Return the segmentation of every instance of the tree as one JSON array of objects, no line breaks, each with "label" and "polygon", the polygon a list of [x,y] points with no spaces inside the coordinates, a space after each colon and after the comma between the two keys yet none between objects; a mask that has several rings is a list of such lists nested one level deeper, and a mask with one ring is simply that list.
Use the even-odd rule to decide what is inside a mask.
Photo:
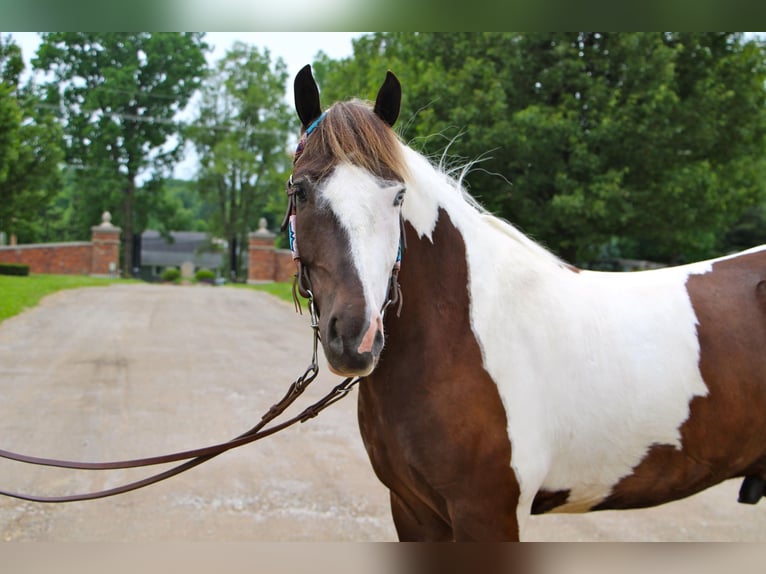
[{"label": "tree", "polygon": [[0,230],[9,231],[23,242],[37,240],[39,235],[38,217],[57,190],[59,183],[59,164],[63,159],[61,130],[52,114],[44,107],[37,87],[31,82],[24,86],[20,86],[20,77],[24,67],[20,49],[10,38],[3,39],[0,35]]},{"label": "tree", "polygon": [[[148,213],[160,200],[161,180],[166,177],[181,148],[175,116],[187,103],[200,84],[205,68],[204,52],[207,48],[201,33],[68,33],[43,33],[43,40],[33,64],[36,68],[52,73],[54,79],[49,85],[49,103],[61,107],[67,144],[67,162],[75,170],[78,225],[85,230],[97,220],[104,209],[114,212],[114,221],[123,228],[123,245],[132,246],[134,234],[140,233],[142,222],[148,221]],[[125,276],[133,273],[132,249],[123,251],[122,269]],[[140,187],[140,179],[149,182]]]},{"label": "tree", "polygon": [[766,196],[766,51],[762,42],[727,33],[480,33],[438,34],[377,33],[354,41],[354,57],[336,62],[324,56],[316,64],[325,102],[347,97],[337,86],[369,98],[389,67],[395,71],[405,87],[400,128],[405,139],[431,155],[440,155],[445,147],[460,161],[481,160],[466,179],[471,191],[492,211],[507,218],[569,260],[593,260],[607,244],[624,256],[676,261],[720,254],[727,230]]},{"label": "tree", "polygon": [[228,240],[227,270],[232,278],[241,279],[244,271],[241,259],[249,232],[256,228],[257,219],[264,215],[273,215],[274,203],[285,204],[282,194],[291,163],[286,148],[292,117],[284,98],[284,89],[287,79],[286,65],[279,57],[273,64],[268,49],[262,53],[256,48],[238,42],[215,66],[214,70],[203,86],[199,114],[186,132],[200,156],[199,184],[202,195],[216,208],[211,229]]}]

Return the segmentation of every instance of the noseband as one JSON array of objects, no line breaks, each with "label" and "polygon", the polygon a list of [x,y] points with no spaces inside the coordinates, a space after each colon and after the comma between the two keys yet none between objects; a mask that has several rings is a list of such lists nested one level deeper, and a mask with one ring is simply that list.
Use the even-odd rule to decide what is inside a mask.
[{"label": "noseband", "polygon": [[[309,301],[309,308],[312,314],[312,321],[316,322],[318,312],[314,304],[314,296],[311,286],[308,268],[301,261],[296,231],[296,220],[297,210],[293,180],[293,174],[291,174],[287,183],[287,189],[288,203],[281,227],[282,232],[287,231],[289,244],[293,260],[296,265],[296,272],[294,276],[293,294],[296,310],[301,310],[298,294]],[[397,305],[397,317],[400,313],[402,302],[401,288],[398,279],[403,251],[406,247],[406,239],[404,231],[403,219],[400,211],[400,237],[396,260],[392,269],[390,276],[386,299],[381,308],[381,316],[384,316],[385,312],[390,305]],[[323,112],[320,116],[309,125],[299,139],[294,156],[293,164],[295,165],[302,154],[309,136],[313,133],[325,117],[327,112]]]}]

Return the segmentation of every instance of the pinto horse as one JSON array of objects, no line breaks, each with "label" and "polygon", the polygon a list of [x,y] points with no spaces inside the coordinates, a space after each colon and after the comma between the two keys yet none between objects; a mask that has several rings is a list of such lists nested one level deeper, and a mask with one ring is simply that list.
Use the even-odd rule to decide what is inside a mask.
[{"label": "pinto horse", "polygon": [[[295,79],[295,106],[303,128],[288,189],[294,214],[291,234],[298,244],[301,285],[314,298],[324,354],[332,371],[345,376],[361,376],[357,413],[362,437],[376,475],[389,489],[394,523],[400,540],[516,540],[528,514],[646,507],[685,497],[732,477],[745,477],[739,501],[754,503],[763,495],[766,472],[766,246],[723,258],[671,268],[633,273],[590,272],[568,265],[504,221],[489,214],[467,195],[460,183],[405,144],[393,132],[401,101],[401,84],[389,71],[373,105],[358,101],[338,102],[322,113],[317,85],[307,65]],[[399,307],[387,304],[400,293]]]}]

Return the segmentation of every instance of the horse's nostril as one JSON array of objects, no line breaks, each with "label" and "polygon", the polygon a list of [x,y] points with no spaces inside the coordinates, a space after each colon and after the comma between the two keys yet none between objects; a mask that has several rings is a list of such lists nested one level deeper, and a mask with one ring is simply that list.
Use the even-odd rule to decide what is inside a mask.
[{"label": "horse's nostril", "polygon": [[337,321],[337,317],[332,317],[328,324],[328,336],[331,341],[338,338]]},{"label": "horse's nostril", "polygon": [[343,338],[339,330],[339,323],[338,318],[334,316],[328,321],[326,342],[327,348],[337,355],[342,355],[344,352],[344,343]]}]

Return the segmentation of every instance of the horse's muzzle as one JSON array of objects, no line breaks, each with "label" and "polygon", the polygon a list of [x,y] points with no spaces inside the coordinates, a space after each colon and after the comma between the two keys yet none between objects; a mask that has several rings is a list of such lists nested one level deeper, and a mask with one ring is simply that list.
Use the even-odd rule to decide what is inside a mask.
[{"label": "horse's muzzle", "polygon": [[373,312],[367,318],[346,314],[335,314],[330,317],[324,327],[320,326],[323,347],[330,369],[336,374],[343,376],[363,376],[368,375],[374,370],[383,347],[384,339],[382,319],[379,313]]}]

